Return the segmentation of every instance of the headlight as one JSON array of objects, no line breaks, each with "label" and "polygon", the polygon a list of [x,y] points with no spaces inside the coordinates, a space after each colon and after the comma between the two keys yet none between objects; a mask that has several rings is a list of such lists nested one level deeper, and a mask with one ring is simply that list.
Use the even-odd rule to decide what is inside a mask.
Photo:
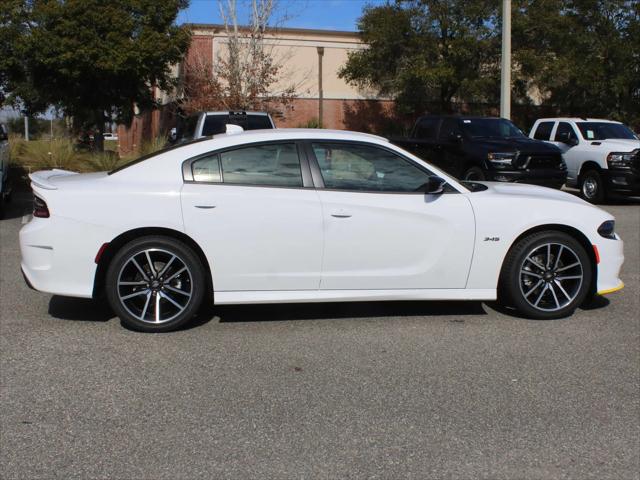
[{"label": "headlight", "polygon": [[516,158],[516,153],[512,152],[507,152],[505,153],[488,153],[487,158],[491,165],[497,168],[505,168],[512,167],[512,161]]},{"label": "headlight", "polygon": [[632,162],[634,156],[640,153],[638,150],[631,152],[614,152],[610,153],[607,157],[607,163],[609,168],[614,169],[630,169]]},{"label": "headlight", "polygon": [[611,239],[615,239],[615,221],[606,221],[601,224],[597,231],[598,231],[599,235],[605,238]]}]

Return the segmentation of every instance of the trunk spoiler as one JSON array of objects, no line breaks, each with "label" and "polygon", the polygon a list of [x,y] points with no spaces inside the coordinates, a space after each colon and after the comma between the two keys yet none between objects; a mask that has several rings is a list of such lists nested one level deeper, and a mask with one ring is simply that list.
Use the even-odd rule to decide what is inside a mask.
[{"label": "trunk spoiler", "polygon": [[60,169],[54,169],[52,170],[45,170],[39,171],[29,174],[29,178],[31,179],[32,185],[43,189],[50,190],[55,190],[59,187],[51,181],[54,177],[60,177],[72,175],[76,175],[78,173]]}]

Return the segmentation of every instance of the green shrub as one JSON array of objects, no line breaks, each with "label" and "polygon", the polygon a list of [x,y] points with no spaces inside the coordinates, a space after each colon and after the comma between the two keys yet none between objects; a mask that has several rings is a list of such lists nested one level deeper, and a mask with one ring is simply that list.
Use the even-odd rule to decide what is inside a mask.
[{"label": "green shrub", "polygon": [[302,128],[317,129],[321,128],[320,125],[319,119],[314,117],[303,123],[298,124],[297,128]]}]

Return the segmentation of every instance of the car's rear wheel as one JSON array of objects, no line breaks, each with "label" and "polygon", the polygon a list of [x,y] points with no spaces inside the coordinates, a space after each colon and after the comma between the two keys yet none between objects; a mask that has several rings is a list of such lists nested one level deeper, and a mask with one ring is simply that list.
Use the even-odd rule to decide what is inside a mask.
[{"label": "car's rear wheel", "polygon": [[585,301],[590,289],[593,272],[590,258],[582,245],[574,238],[563,232],[546,231],[533,234],[522,239],[511,249],[504,263],[501,278],[501,297],[509,302],[526,317],[537,319],[548,319],[559,318],[570,314]]},{"label": "car's rear wheel", "polygon": [[180,328],[190,320],[200,308],[206,290],[205,273],[196,254],[188,246],[176,239],[159,236],[149,236],[131,241],[118,251],[109,266],[106,279],[106,292],[110,305],[125,325],[133,329],[146,332],[165,332]]},{"label": "car's rear wheel", "polygon": [[605,198],[605,189],[601,174],[597,170],[593,169],[585,172],[581,177],[581,181],[580,188],[582,197],[589,202],[595,204],[603,202]]},{"label": "car's rear wheel", "polygon": [[465,171],[463,175],[463,180],[468,181],[484,181],[486,178],[484,173],[482,169],[476,166],[474,166]]}]

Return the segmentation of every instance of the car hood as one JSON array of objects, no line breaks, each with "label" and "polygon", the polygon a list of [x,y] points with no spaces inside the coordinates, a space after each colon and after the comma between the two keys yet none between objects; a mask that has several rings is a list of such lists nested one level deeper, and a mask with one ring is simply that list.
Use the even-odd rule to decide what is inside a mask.
[{"label": "car hood", "polygon": [[555,145],[526,137],[513,137],[509,138],[474,138],[472,142],[473,146],[482,148],[489,152],[513,152],[517,151],[529,153],[540,153],[559,154],[560,150]]},{"label": "car hood", "polygon": [[595,140],[591,141],[591,145],[599,146],[608,150],[612,152],[630,152],[640,147],[640,140],[624,139],[607,139],[605,140]]},{"label": "car hood", "polygon": [[509,200],[515,197],[525,197],[531,199],[538,199],[559,200],[582,205],[593,206],[575,195],[555,189],[526,184],[514,183],[490,182],[475,182],[487,186],[487,190],[472,193],[469,195],[493,195],[505,197],[505,200]]}]

